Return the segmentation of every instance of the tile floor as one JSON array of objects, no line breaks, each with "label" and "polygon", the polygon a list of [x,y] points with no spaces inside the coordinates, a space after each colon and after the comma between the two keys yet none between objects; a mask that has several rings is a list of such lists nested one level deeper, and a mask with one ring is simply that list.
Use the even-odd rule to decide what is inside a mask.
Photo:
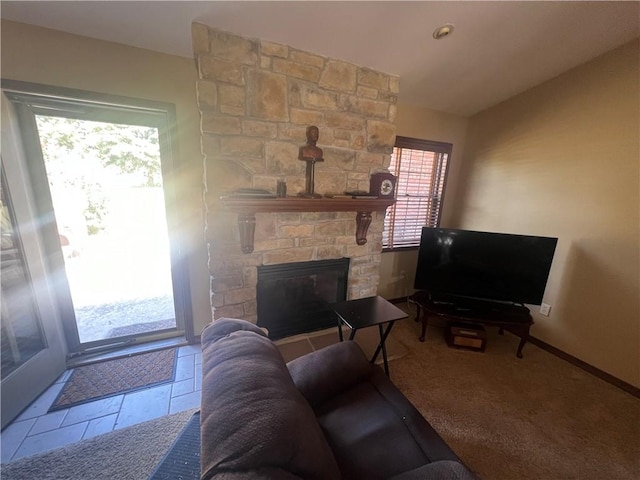
[{"label": "tile floor", "polygon": [[50,413],[47,412],[72,371],[66,372],[8,426],[0,434],[1,463],[57,448],[121,428],[184,410],[200,406],[202,367],[202,357],[200,345],[179,346],[175,381],[173,383],[107,398]]}]

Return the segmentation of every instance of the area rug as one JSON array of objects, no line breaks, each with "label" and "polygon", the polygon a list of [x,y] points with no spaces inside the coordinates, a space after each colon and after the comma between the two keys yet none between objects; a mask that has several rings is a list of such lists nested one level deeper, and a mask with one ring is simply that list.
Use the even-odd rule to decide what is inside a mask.
[{"label": "area rug", "polygon": [[[52,480],[143,480],[148,478],[166,458],[172,444],[178,444],[177,439],[185,429],[198,409],[195,408],[127,427],[59,448],[0,465],[1,480],[23,480],[27,479]],[[171,480],[179,480],[181,476],[176,476]]]},{"label": "area rug", "polygon": [[173,382],[175,376],[177,356],[177,349],[173,348],[111,360],[101,362],[75,368],[48,412],[67,408],[104,398],[147,388],[166,383]]}]

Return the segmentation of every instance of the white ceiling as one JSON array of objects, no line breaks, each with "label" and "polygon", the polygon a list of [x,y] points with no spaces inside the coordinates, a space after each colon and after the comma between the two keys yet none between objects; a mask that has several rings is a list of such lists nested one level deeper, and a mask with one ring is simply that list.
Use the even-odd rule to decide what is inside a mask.
[{"label": "white ceiling", "polygon": [[[153,1],[87,1],[77,2],[1,1],[2,18],[186,57],[192,57],[190,25],[194,21],[248,37],[269,40],[400,76],[400,102],[461,115],[470,115],[489,107],[640,36],[640,1],[594,2],[563,1],[495,2],[473,1],[372,2],[368,1],[343,2]],[[432,39],[432,32],[443,23],[453,23],[456,29],[451,36],[439,41]]]}]

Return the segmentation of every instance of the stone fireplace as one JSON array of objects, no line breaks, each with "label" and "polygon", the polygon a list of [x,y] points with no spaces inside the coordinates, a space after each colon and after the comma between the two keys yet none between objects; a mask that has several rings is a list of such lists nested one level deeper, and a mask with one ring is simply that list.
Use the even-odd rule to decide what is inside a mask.
[{"label": "stone fireplace", "polygon": [[320,127],[318,145],[324,152],[324,162],[318,163],[315,170],[315,192],[339,194],[347,190],[368,190],[370,174],[388,169],[395,138],[395,120],[399,81],[398,77],[291,47],[262,40],[246,38],[193,23],[192,37],[199,78],[197,86],[199,109],[201,113],[201,141],[204,158],[204,178],[211,300],[214,318],[235,317],[257,322],[257,287],[258,267],[281,264],[345,258],[349,259],[347,298],[354,299],[377,294],[384,211],[372,212],[366,244],[356,244],[356,211],[327,211],[261,212],[255,214],[255,233],[252,253],[242,253],[237,214],[225,207],[220,197],[237,188],[260,188],[275,192],[277,180],[285,180],[289,196],[305,190],[305,162],[298,160],[298,148],[306,142],[306,129],[310,124]]}]

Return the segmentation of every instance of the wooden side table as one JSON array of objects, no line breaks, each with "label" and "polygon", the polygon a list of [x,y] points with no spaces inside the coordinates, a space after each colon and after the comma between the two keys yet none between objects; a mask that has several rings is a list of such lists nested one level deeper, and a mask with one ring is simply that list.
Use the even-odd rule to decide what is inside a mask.
[{"label": "wooden side table", "polygon": [[465,322],[499,327],[499,333],[502,334],[506,330],[521,338],[515,355],[519,358],[523,358],[522,351],[524,345],[528,339],[531,325],[535,324],[528,309],[523,306],[485,302],[471,302],[470,306],[459,306],[454,303],[434,301],[428,291],[420,291],[408,297],[408,302],[417,306],[416,321],[422,321],[422,329],[420,338],[421,343],[425,341],[429,316],[441,317],[448,322]]},{"label": "wooden side table", "polygon": [[[401,319],[407,318],[408,314],[378,295],[361,299],[351,300],[330,304],[337,315],[338,319],[339,339],[343,341],[342,323],[351,328],[351,332],[349,340],[353,340],[358,329],[374,326],[378,326],[380,338],[380,342],[370,362],[374,363],[381,350],[383,356],[384,368],[386,375],[389,376],[389,370],[385,342],[395,322]],[[389,324],[383,329],[385,323]]]}]

